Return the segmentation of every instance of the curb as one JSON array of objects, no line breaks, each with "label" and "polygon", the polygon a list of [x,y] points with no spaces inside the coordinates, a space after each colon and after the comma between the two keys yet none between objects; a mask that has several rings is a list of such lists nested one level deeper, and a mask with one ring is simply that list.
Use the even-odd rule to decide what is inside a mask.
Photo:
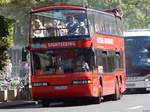
[{"label": "curb", "polygon": [[9,102],[4,102],[0,103],[0,109],[12,108],[13,107],[22,106],[33,105],[37,103],[34,101],[11,101]]}]

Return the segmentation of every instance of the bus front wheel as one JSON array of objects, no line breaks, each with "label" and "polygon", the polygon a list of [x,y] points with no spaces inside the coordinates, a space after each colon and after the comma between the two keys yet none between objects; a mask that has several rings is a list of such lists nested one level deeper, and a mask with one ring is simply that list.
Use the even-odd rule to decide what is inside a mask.
[{"label": "bus front wheel", "polygon": [[100,104],[101,102],[101,96],[97,96],[99,97],[95,97],[93,103],[96,104]]},{"label": "bus front wheel", "polygon": [[99,94],[99,96],[98,96],[93,99],[93,103],[96,104],[100,104],[102,99],[102,90]]}]

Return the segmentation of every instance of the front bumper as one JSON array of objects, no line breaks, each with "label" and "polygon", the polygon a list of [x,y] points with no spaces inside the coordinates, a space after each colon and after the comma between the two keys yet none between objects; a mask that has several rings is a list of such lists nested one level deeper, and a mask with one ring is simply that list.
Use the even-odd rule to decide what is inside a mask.
[{"label": "front bumper", "polygon": [[136,89],[141,88],[145,88],[146,90],[150,90],[150,81],[130,81],[128,82],[127,80],[126,84],[126,88],[129,89],[133,89],[131,88],[135,89],[134,88]]},{"label": "front bumper", "polygon": [[[69,85],[59,86],[55,86],[39,87],[32,87],[32,96],[34,100],[38,100],[53,99],[51,100],[55,99],[59,99],[74,98],[89,97],[95,97],[98,93],[98,91],[93,92],[92,85],[93,84],[89,84],[87,85]],[[98,90],[97,88],[96,90]]]}]

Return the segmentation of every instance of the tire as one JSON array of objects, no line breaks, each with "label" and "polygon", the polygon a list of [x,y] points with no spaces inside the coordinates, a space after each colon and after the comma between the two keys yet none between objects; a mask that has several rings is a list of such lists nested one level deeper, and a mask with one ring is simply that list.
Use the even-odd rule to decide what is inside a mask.
[{"label": "tire", "polygon": [[119,85],[119,83],[116,79],[115,86],[115,94],[113,96],[113,100],[119,100],[121,97]]},{"label": "tire", "polygon": [[93,99],[93,103],[96,104],[100,104],[101,103],[102,95],[102,90],[98,97],[96,97]]},{"label": "tire", "polygon": [[43,101],[41,102],[43,107],[49,107],[49,101]]},{"label": "tire", "polygon": [[101,96],[97,97],[95,97],[93,103],[96,104],[100,104],[101,102]]}]

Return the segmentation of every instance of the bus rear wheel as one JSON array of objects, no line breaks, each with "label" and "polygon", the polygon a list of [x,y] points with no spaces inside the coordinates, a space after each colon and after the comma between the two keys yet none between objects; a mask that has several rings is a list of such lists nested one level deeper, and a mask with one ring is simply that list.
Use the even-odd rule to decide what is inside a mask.
[{"label": "bus rear wheel", "polygon": [[113,96],[113,100],[118,100],[122,97],[121,96],[119,85],[119,83],[116,79],[115,86],[115,94]]},{"label": "bus rear wheel", "polygon": [[49,101],[42,100],[44,101],[41,102],[43,107],[49,107]]}]

